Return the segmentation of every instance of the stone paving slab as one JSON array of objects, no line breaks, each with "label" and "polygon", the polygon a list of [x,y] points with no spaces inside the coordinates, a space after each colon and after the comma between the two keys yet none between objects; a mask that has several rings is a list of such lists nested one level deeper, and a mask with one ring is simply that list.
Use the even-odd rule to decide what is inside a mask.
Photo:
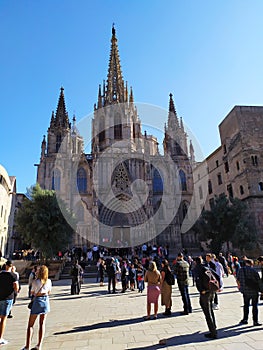
[{"label": "stone paving slab", "polygon": [[[130,350],[180,349],[195,350],[263,350],[263,327],[253,327],[251,313],[248,325],[238,325],[242,317],[242,307],[243,303],[242,296],[237,289],[234,277],[230,276],[224,279],[225,288],[219,295],[220,310],[215,311],[218,329],[219,338],[215,340],[208,340],[203,336],[207,331],[205,319],[199,305],[199,296],[195,287],[191,286],[190,291],[193,310],[193,314],[181,316],[182,302],[177,286],[173,286],[173,299],[172,316],[168,318],[162,315],[163,307],[159,306],[159,316],[157,320],[144,321],[143,317],[146,312],[146,290],[141,294],[136,291],[124,293],[108,294],[106,286],[101,287],[92,280],[86,280],[82,287],[80,295],[70,295],[70,280],[64,280],[53,282],[53,288],[51,298],[51,311],[47,318],[45,339],[42,350]],[[5,337],[10,343],[0,349],[13,350],[20,350],[24,346],[26,329],[29,312],[27,308],[28,301],[27,294],[27,286],[23,285],[17,301],[13,308],[14,319],[8,319]],[[33,338],[32,347],[36,344],[38,325],[36,324]],[[263,321],[262,308],[262,301],[259,306],[259,318]],[[166,339],[166,345],[159,345],[160,339]],[[121,288],[120,283],[117,288]]]}]

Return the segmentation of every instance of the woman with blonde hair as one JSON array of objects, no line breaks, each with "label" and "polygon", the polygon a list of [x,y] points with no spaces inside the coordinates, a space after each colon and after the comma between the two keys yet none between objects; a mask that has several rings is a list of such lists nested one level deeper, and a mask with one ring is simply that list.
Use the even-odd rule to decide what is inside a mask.
[{"label": "woman with blonde hair", "polygon": [[161,275],[154,261],[149,262],[149,267],[145,275],[145,282],[148,282],[147,291],[147,316],[144,317],[145,320],[150,320],[151,309],[151,305],[153,302],[154,306],[154,319],[157,319],[158,305],[158,301],[160,293]]},{"label": "woman with blonde hair", "polygon": [[28,322],[26,337],[26,346],[21,350],[29,350],[30,348],[30,344],[33,334],[33,330],[34,324],[38,315],[39,315],[39,324],[38,341],[37,345],[33,348],[31,350],[36,350],[41,349],[45,331],[45,322],[47,313],[50,311],[49,296],[52,286],[51,280],[48,277],[48,269],[46,265],[41,265],[37,271],[37,279],[32,282],[31,294],[33,295],[33,303],[30,314]]}]

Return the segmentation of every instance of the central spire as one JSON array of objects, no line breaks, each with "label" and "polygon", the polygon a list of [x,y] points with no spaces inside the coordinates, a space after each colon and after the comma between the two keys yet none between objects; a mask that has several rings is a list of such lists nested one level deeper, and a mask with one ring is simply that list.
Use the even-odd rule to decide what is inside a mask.
[{"label": "central spire", "polygon": [[115,28],[113,23],[112,30],[111,47],[108,72],[106,86],[105,101],[105,105],[109,104],[125,102],[125,90],[124,83],[122,75],[120,61],[118,48]]},{"label": "central spire", "polygon": [[68,114],[66,110],[64,95],[64,88],[62,87],[61,86],[60,93],[58,104],[54,121],[56,126],[67,127],[65,128],[70,128],[70,122],[69,124]]}]

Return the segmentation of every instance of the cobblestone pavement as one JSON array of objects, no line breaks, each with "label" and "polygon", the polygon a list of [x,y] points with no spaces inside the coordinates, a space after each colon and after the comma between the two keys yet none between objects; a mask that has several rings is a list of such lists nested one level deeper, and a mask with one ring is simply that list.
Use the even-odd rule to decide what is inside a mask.
[{"label": "cobblestone pavement", "polygon": [[[263,327],[253,327],[251,313],[248,325],[239,325],[242,315],[242,296],[237,289],[233,275],[224,279],[225,288],[219,295],[220,310],[215,311],[219,338],[215,340],[209,340],[203,336],[207,331],[205,320],[199,305],[199,296],[195,287],[190,287],[191,298],[193,309],[193,314],[181,316],[182,304],[177,286],[173,286],[173,301],[172,316],[166,317],[162,316],[163,307],[159,307],[159,316],[157,320],[144,321],[143,317],[146,312],[146,289],[142,294],[132,290],[126,293],[108,294],[106,286],[101,287],[92,280],[86,280],[82,287],[80,295],[70,295],[70,280],[62,280],[54,282],[51,298],[51,311],[47,318],[46,333],[42,350],[64,349],[69,350],[82,350],[86,349],[99,350],[131,350],[137,349],[152,350],[156,349],[221,350],[238,350],[263,349]],[[8,340],[10,344],[0,347],[7,350],[21,350],[25,343],[25,333],[29,311],[27,307],[28,302],[27,293],[27,286],[23,285],[17,302],[13,308],[13,318],[8,320],[4,338]],[[262,309],[263,303],[259,303],[259,320],[263,321]],[[38,327],[36,323],[32,346],[36,344],[37,331]],[[159,345],[160,339],[166,339],[166,345]]]}]

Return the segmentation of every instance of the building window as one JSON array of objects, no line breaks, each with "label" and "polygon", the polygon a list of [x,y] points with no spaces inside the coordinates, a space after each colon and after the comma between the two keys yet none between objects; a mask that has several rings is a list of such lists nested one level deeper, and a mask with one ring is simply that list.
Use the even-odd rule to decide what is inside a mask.
[{"label": "building window", "polygon": [[244,193],[244,189],[242,185],[240,185],[240,194],[243,195]]},{"label": "building window", "polygon": [[252,164],[253,166],[257,166],[258,165],[258,161],[257,156],[251,156]]},{"label": "building window", "polygon": [[236,163],[236,167],[238,171],[240,170],[240,166],[238,160]]},{"label": "building window", "polygon": [[56,151],[58,154],[61,145],[62,139],[61,133],[60,135],[59,133],[56,137]]},{"label": "building window", "polygon": [[220,161],[216,160],[216,167],[219,167],[219,162]]},{"label": "building window", "polygon": [[187,185],[186,176],[183,170],[180,170],[179,172],[180,182],[181,190],[183,191],[187,191]]},{"label": "building window", "polygon": [[259,182],[258,187],[259,185],[259,191],[263,191],[263,182]]},{"label": "building window", "polygon": [[211,211],[213,209],[215,205],[214,198],[210,198],[212,199],[209,199],[209,203]]},{"label": "building window", "polygon": [[153,179],[153,193],[155,194],[159,193],[163,193],[163,183],[162,178],[158,170],[156,169],[154,170]]},{"label": "building window", "polygon": [[231,184],[227,185],[227,188],[228,194],[230,198],[233,198],[233,189]]},{"label": "building window", "polygon": [[105,123],[104,116],[100,116],[99,125],[99,142],[103,142],[105,139]]},{"label": "building window", "polygon": [[218,185],[221,185],[222,183],[222,176],[220,172],[217,176],[218,180]]},{"label": "building window", "polygon": [[208,182],[208,191],[210,195],[213,191],[212,187],[212,183],[210,179]]},{"label": "building window", "polygon": [[86,170],[85,172],[84,168],[79,168],[77,174],[77,188],[80,194],[81,193],[85,193],[87,190],[87,179]]},{"label": "building window", "polygon": [[114,117],[114,139],[122,139],[122,125],[121,116],[119,114]]},{"label": "building window", "polygon": [[223,148],[224,154],[228,153],[227,152],[226,145],[224,145]]},{"label": "building window", "polygon": [[203,199],[203,193],[202,188],[203,187],[199,186],[199,198],[202,199]]},{"label": "building window", "polygon": [[61,182],[61,173],[59,169],[54,169],[52,176],[52,190],[60,191],[58,190],[60,190]]},{"label": "building window", "polygon": [[229,165],[227,161],[224,163],[225,168],[225,172],[228,173],[229,171]]}]

